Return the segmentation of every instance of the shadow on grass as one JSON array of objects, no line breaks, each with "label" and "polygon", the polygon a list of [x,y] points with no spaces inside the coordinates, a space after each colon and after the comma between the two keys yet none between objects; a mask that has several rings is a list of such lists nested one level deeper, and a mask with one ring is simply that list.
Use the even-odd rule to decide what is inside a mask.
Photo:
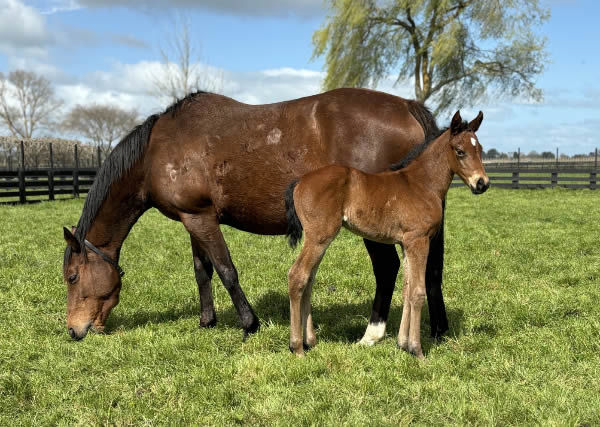
[{"label": "shadow on grass", "polygon": [[[372,299],[368,298],[359,303],[337,303],[324,306],[313,306],[313,316],[319,339],[330,341],[346,342],[350,343],[358,341],[362,336],[365,330],[371,310]],[[199,302],[164,310],[146,311],[141,310],[129,316],[115,313],[108,319],[106,333],[110,333],[118,328],[133,329],[149,324],[165,323],[193,317],[199,318],[200,309]],[[263,325],[268,322],[278,325],[289,326],[289,300],[287,294],[274,291],[269,291],[261,296],[253,306]],[[217,311],[217,327],[241,328],[236,310],[230,305],[226,309]],[[452,337],[462,335],[463,311],[459,309],[447,308],[450,329],[445,335]],[[402,306],[392,305],[388,321],[387,331],[392,337],[397,333],[400,323],[402,311]],[[430,330],[428,310],[424,308],[422,320],[422,333],[424,350],[427,351],[435,342],[429,335]]]}]

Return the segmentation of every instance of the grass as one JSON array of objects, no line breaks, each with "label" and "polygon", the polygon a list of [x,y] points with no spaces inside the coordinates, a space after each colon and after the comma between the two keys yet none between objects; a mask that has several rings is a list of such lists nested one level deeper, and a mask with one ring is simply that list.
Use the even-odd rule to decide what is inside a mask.
[{"label": "grass", "polygon": [[289,333],[286,273],[296,253],[287,248],[283,237],[255,236],[223,226],[244,290],[262,321],[262,329],[244,343],[235,311],[219,280],[215,280],[214,292],[219,325],[211,330],[198,329],[199,309],[188,238],[182,226],[152,211],[141,218],[123,247],[121,263],[126,272],[120,303],[109,318],[106,335],[92,334],[80,342],[71,341],[65,330],[65,286],[62,281],[62,226],[76,224],[83,200],[0,207],[0,425],[94,424],[247,424],[270,425],[307,424],[394,425],[493,424],[600,425],[600,253],[597,240],[600,235],[599,193],[588,190],[491,190],[478,198],[463,188],[450,190],[448,201],[444,290],[451,328],[446,339],[438,344],[429,338],[427,309],[423,320],[425,363],[395,348],[402,303],[399,290],[395,293],[386,340],[369,349],[355,344],[365,329],[375,286],[367,256],[359,238],[343,232],[330,248],[319,270],[313,300],[319,345],[300,360],[287,351]]}]

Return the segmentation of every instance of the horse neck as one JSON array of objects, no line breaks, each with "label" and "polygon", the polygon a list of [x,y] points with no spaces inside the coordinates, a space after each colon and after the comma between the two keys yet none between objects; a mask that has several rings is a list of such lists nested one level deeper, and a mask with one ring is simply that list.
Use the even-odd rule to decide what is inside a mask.
[{"label": "horse neck", "polygon": [[118,260],[121,247],[131,228],[148,207],[140,195],[140,189],[143,182],[143,175],[139,166],[126,173],[119,179],[112,183],[108,196],[102,204],[85,238],[96,246],[101,248],[114,259]]},{"label": "horse neck", "polygon": [[444,199],[453,179],[454,173],[450,166],[448,159],[448,151],[450,148],[449,139],[450,131],[445,131],[429,145],[421,155],[406,168],[399,171],[405,173],[409,180],[418,182],[427,187],[441,199]]}]

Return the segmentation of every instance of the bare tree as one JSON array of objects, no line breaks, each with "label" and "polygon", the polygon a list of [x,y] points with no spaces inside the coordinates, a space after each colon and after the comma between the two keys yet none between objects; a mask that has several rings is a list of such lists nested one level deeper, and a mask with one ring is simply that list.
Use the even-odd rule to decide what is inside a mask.
[{"label": "bare tree", "polygon": [[161,63],[159,71],[153,72],[151,76],[153,86],[151,93],[167,103],[172,103],[192,92],[200,90],[218,92],[222,90],[223,82],[223,76],[222,72],[206,65],[202,65],[199,45],[194,42],[190,33],[191,25],[188,17],[180,16],[173,20],[172,31],[165,39],[166,45],[159,48]]},{"label": "bare tree", "polygon": [[17,70],[9,73],[7,77],[0,73],[0,122],[4,123],[14,137],[31,138],[36,131],[42,128],[51,126],[53,117],[57,110],[61,107],[62,103],[56,96],[49,80],[32,72]]},{"label": "bare tree", "polygon": [[94,105],[86,106],[76,105],[67,115],[62,125],[65,130],[81,136],[91,141],[95,146],[99,147],[104,155],[107,155],[112,149],[114,143],[132,129],[138,121],[139,115],[136,110],[125,110],[115,106],[99,105]]}]

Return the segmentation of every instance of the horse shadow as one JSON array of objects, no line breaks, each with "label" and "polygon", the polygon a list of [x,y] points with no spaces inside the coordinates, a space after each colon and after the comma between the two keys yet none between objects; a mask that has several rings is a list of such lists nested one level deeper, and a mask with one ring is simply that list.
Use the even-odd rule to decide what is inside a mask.
[{"label": "horse shadow", "polygon": [[[318,339],[328,341],[350,343],[360,340],[365,330],[371,309],[372,298],[365,298],[362,302],[354,303],[337,303],[325,305],[313,305],[313,317]],[[150,324],[160,324],[195,317],[199,320],[200,310],[199,301],[195,303],[189,302],[182,306],[174,307],[164,310],[156,310],[150,311],[140,310],[128,315],[115,313],[109,318],[105,332],[109,334],[118,329],[135,329]],[[289,327],[289,299],[287,293],[272,290],[263,294],[254,302],[253,306],[263,326],[270,324]],[[240,328],[240,324],[236,309],[229,303],[226,308],[217,310],[217,327]],[[464,316],[463,310],[450,308],[447,311],[450,330],[446,333],[446,337],[455,337],[463,334],[462,327]],[[402,305],[392,305],[388,320],[388,335],[395,337],[399,327],[402,313]],[[428,310],[424,308],[421,323],[423,348],[425,352],[437,342],[429,335],[430,327]]]}]

